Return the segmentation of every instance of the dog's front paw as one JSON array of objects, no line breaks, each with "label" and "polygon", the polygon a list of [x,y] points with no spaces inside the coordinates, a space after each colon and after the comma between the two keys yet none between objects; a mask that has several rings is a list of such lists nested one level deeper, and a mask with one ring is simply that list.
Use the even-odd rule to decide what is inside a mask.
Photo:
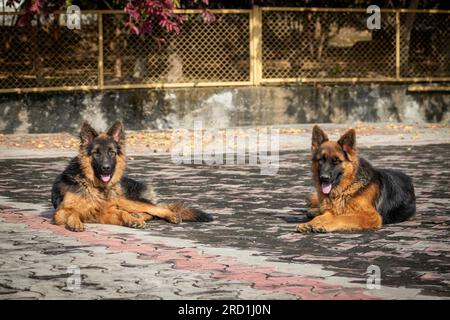
[{"label": "dog's front paw", "polygon": [[308,223],[304,223],[297,225],[297,231],[303,233],[326,233],[327,231],[327,230],[324,226],[316,224]]},{"label": "dog's front paw", "polygon": [[83,223],[79,220],[71,220],[73,221],[68,221],[66,224],[66,228],[71,231],[76,232],[81,232],[85,230],[85,227]]},{"label": "dog's front paw", "polygon": [[125,226],[133,228],[141,229],[145,228],[145,222],[137,220],[136,221],[132,221],[125,223]]},{"label": "dog's front paw", "polygon": [[124,226],[128,227],[141,229],[145,228],[145,220],[138,214],[128,214],[126,215],[122,215],[123,223]]},{"label": "dog's front paw", "polygon": [[166,220],[167,221],[174,224],[178,224],[182,222],[181,214],[176,212],[172,212],[174,213],[170,215]]},{"label": "dog's front paw", "polygon": [[309,224],[307,223],[301,223],[303,224],[298,224],[296,228],[297,231],[302,233],[306,233],[310,232],[311,228]]},{"label": "dog's front paw", "polygon": [[131,219],[125,222],[124,221],[124,226],[132,228],[142,229],[145,228],[145,222],[141,220],[135,219],[137,220],[131,220]]}]

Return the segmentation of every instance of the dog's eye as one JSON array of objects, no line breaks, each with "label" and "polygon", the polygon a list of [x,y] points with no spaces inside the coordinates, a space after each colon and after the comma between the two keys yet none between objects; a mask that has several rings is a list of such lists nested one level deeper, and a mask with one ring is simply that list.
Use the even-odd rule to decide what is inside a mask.
[{"label": "dog's eye", "polygon": [[110,157],[114,157],[116,154],[116,152],[111,150],[110,152],[109,150],[109,155]]},{"label": "dog's eye", "polygon": [[333,160],[333,164],[337,165],[337,164],[341,163],[341,160],[338,158],[334,158]]}]

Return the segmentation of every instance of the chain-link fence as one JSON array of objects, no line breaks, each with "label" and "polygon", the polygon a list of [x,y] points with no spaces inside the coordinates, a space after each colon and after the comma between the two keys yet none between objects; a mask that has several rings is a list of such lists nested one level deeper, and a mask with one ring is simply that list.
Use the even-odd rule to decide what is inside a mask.
[{"label": "chain-link fence", "polygon": [[53,14],[44,21],[34,21],[32,26],[17,27],[17,13],[3,13],[0,18],[0,92],[19,92],[61,90],[207,86],[255,85],[268,83],[313,82],[402,81],[408,82],[435,81],[450,81],[450,12],[432,11],[382,10],[380,29],[369,30],[367,26],[368,13],[362,9],[268,8],[255,8],[251,10],[212,10],[217,20],[206,23],[197,10],[178,11],[187,17],[179,34],[170,34],[161,29],[155,31],[151,37],[132,35],[124,27],[125,13],[116,11],[84,11],[81,15],[81,30],[72,30],[65,26],[66,15],[62,13]]},{"label": "chain-link fence", "polygon": [[249,22],[248,13],[230,14],[216,13],[216,23],[205,23],[201,15],[195,14],[188,14],[180,34],[169,34],[161,29],[157,29],[152,35],[153,39],[129,35],[122,30],[124,15],[104,15],[104,56],[105,66],[104,71],[105,85],[124,84],[183,83],[226,82],[250,82],[249,61]]},{"label": "chain-link fence", "polygon": [[426,13],[400,13],[401,38],[400,47],[401,70],[400,75],[405,78],[424,77],[436,78],[441,77],[450,77],[450,14],[436,13],[432,14]]},{"label": "chain-link fence", "polygon": [[81,15],[82,30],[71,30],[61,26],[62,15],[51,15],[45,24],[41,21],[34,23],[30,26],[16,27],[17,15],[0,15],[0,89],[29,88],[53,88],[62,86],[75,88],[96,86],[98,82],[98,15]]},{"label": "chain-link fence", "polygon": [[262,35],[263,79],[295,79],[354,78],[352,77],[377,79],[395,77],[395,51],[396,32],[395,25],[395,14],[389,13],[382,13],[380,29],[369,30],[366,23],[368,15],[364,12],[270,11],[263,11],[262,18],[263,31]]}]

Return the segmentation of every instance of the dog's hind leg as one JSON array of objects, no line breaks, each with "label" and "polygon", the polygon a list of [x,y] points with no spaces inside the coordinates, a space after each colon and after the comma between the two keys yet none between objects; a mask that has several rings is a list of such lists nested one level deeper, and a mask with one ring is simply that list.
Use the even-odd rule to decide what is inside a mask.
[{"label": "dog's hind leg", "polygon": [[152,206],[149,211],[145,212],[151,215],[165,220],[171,223],[178,224],[182,222],[181,214],[178,212],[171,210],[168,208],[160,206]]},{"label": "dog's hind leg", "polygon": [[152,217],[147,214],[143,213],[133,212],[128,212],[119,208],[112,206],[105,210],[102,214],[98,219],[99,223],[116,225],[125,226],[133,228],[145,228],[145,221],[152,219]]},{"label": "dog's hind leg", "polygon": [[[128,211],[126,212],[130,213],[145,214],[163,219],[169,222],[177,224],[181,222],[181,217],[180,213],[173,211],[166,207],[158,206],[148,203],[141,201],[136,201],[123,198],[118,201],[117,205],[120,210]],[[148,221],[152,217],[147,217]]]},{"label": "dog's hind leg", "polygon": [[381,216],[374,210],[362,213],[343,215],[335,215],[331,212],[327,211],[309,222],[300,224],[296,227],[298,232],[319,232],[317,233],[340,231],[345,231],[369,229],[381,228],[382,222]]}]

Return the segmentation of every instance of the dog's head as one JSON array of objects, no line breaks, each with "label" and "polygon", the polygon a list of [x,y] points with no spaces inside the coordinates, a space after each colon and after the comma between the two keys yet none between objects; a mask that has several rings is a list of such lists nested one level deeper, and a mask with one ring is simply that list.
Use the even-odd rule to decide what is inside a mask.
[{"label": "dog's head", "polygon": [[325,195],[330,194],[333,189],[341,185],[348,184],[354,175],[354,172],[357,165],[356,138],[355,129],[348,130],[338,141],[329,141],[327,134],[316,125],[313,129],[311,150],[312,152],[312,165],[313,177],[316,183],[317,188]]},{"label": "dog's head", "polygon": [[119,157],[123,156],[123,148],[125,136],[122,123],[120,121],[116,121],[109,129],[106,133],[97,133],[87,122],[83,123],[80,133],[80,146],[84,155],[90,160],[90,164],[94,177],[106,184],[108,184],[112,179],[117,168]]}]

